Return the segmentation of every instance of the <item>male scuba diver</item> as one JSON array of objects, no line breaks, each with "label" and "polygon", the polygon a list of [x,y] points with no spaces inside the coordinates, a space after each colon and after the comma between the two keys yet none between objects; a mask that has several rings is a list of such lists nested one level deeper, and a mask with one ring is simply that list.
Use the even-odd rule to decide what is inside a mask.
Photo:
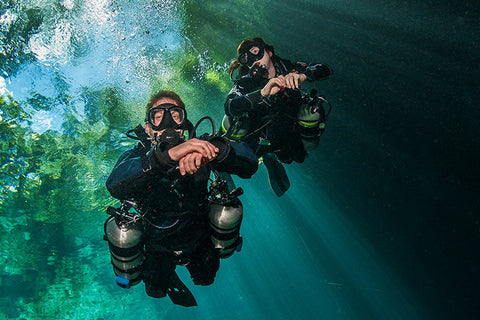
[{"label": "male scuba diver", "polygon": [[196,139],[196,129],[188,119],[184,103],[177,94],[171,91],[163,90],[152,96],[146,107],[145,127],[139,126],[126,135],[140,141],[136,147],[124,153],[117,162],[106,183],[110,195],[122,201],[119,208],[109,207],[107,211],[110,215],[105,224],[105,237],[108,241],[117,282],[122,287],[127,288],[144,280],[146,293],[151,297],[160,298],[168,295],[175,304],[186,306],[197,305],[193,296],[174,271],[177,265],[185,265],[195,285],[212,285],[219,266],[219,259],[228,257],[242,245],[239,233],[243,207],[237,197],[242,193],[240,188],[230,192],[223,180],[217,179],[209,185],[211,171],[218,178],[218,171],[236,175],[242,178],[250,178],[258,169],[258,162],[252,151],[245,143],[232,141],[219,136],[206,134]]},{"label": "male scuba diver", "polygon": [[273,46],[267,44],[260,38],[253,38],[242,41],[237,50],[238,57],[230,66],[229,73],[232,80],[234,72],[238,69],[238,75],[224,105],[226,115],[223,120],[222,127],[224,133],[229,139],[246,141],[254,151],[258,158],[262,158],[268,170],[271,186],[277,195],[281,196],[289,187],[289,180],[281,163],[303,162],[309,151],[313,150],[318,144],[319,138],[325,128],[325,122],[329,112],[324,112],[323,103],[327,100],[313,91],[308,95],[299,90],[299,86],[302,82],[322,80],[326,79],[333,73],[331,68],[323,64],[308,64],[300,62],[292,63],[275,55]]}]

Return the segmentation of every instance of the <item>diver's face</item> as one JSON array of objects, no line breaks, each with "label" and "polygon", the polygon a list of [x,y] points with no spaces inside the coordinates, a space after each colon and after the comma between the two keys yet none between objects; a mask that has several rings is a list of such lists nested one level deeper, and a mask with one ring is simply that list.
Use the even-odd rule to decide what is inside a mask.
[{"label": "diver's face", "polygon": [[[260,66],[265,66],[268,71],[269,67],[270,69],[272,52],[265,49],[264,48],[260,49],[257,47],[251,47],[249,51],[252,55],[256,55],[261,56],[261,58],[255,61],[250,67],[251,68],[257,65]],[[260,50],[263,50],[263,56],[260,52]],[[267,74],[264,76],[268,76]]]},{"label": "diver's face", "polygon": [[240,63],[250,68],[251,68],[256,65],[267,65],[271,56],[272,56],[272,53],[268,51],[262,46],[253,46],[248,49],[248,51],[245,51],[239,55],[238,59]]},{"label": "diver's face", "polygon": [[[171,104],[178,106],[178,103],[172,99],[167,97],[163,97],[158,100],[154,103],[150,109],[151,110],[161,105],[166,103]],[[152,120],[154,125],[158,126],[161,122],[163,118],[165,110],[160,109],[153,115]],[[153,137],[156,133],[159,137],[166,129],[158,131],[154,130],[148,121],[145,125],[145,129],[146,133]],[[180,124],[181,120],[180,112],[172,110],[171,115],[173,119],[176,123]],[[177,129],[179,130],[175,130],[181,134],[182,134],[184,130]]]}]

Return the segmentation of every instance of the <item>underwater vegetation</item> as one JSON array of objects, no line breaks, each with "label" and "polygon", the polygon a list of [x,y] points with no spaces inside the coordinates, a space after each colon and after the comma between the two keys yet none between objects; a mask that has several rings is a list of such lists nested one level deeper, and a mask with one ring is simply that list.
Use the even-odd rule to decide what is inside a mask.
[{"label": "underwater vegetation", "polygon": [[[80,250],[87,252],[92,249],[92,244],[83,242],[85,236],[92,235],[91,225],[102,208],[107,197],[102,183],[98,178],[106,169],[109,154],[104,152],[108,137],[106,127],[98,123],[93,131],[84,123],[67,118],[69,135],[48,130],[40,134],[31,130],[25,123],[33,121],[31,116],[19,103],[3,95],[0,99],[1,128],[0,157],[1,162],[0,173],[0,223],[1,265],[0,286],[8,295],[1,298],[11,301],[17,294],[17,305],[1,308],[7,318],[14,318],[39,313],[54,315],[65,312],[61,306],[52,303],[52,295],[62,295],[66,298],[70,295],[79,294],[79,283],[69,283],[82,268],[88,268],[75,261],[71,253]],[[75,290],[68,291],[74,285]],[[65,299],[66,304],[72,300]],[[92,278],[97,273],[91,273]]]},{"label": "underwater vegetation", "polygon": [[[32,52],[32,39],[42,40],[38,35],[52,19],[44,17],[51,8],[44,6],[23,7],[2,1],[0,37],[0,65],[2,70],[0,104],[0,263],[0,288],[9,294],[0,296],[0,319],[31,318],[57,319],[116,318],[119,309],[116,305],[106,306],[113,298],[102,284],[104,277],[112,278],[108,249],[102,239],[105,208],[115,202],[106,191],[104,182],[120,153],[134,144],[123,133],[142,121],[144,98],[152,92],[145,92],[137,99],[130,99],[119,85],[73,88],[63,71],[53,67],[50,83],[52,89],[44,92],[39,85],[29,90],[22,101],[18,101],[5,89],[5,81],[36,61],[39,53]],[[199,118],[202,114],[199,106],[206,106],[205,96],[227,91],[230,84],[225,66],[214,62],[205,54],[199,53],[187,47],[164,52],[162,59],[176,61],[165,71],[154,65],[138,65],[138,72],[150,68],[153,75],[148,80],[150,88],[169,87],[186,97],[191,119]],[[71,37],[77,50],[74,54],[82,56],[81,38]],[[61,5],[56,12],[59,21],[69,14]],[[124,309],[123,316],[137,317],[139,311]],[[142,313],[146,315],[153,313],[152,306],[142,308]],[[105,305],[95,316],[95,306],[103,301]],[[132,298],[124,294],[114,299],[127,301]],[[125,79],[123,83],[127,86],[130,80]]]}]

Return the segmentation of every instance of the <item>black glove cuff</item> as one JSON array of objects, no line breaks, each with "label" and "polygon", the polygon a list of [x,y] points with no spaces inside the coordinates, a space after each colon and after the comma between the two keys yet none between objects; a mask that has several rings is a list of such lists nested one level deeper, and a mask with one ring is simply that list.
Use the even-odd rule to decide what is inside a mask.
[{"label": "black glove cuff", "polygon": [[217,157],[214,161],[220,162],[224,161],[227,157],[230,152],[231,147],[226,138],[219,136],[214,136],[208,140],[211,143],[219,150],[218,153]]}]

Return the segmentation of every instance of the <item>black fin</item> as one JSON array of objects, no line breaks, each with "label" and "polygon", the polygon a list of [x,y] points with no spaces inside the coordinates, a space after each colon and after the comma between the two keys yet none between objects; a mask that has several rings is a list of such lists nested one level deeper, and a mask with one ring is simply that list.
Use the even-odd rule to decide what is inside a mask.
[{"label": "black fin", "polygon": [[274,154],[268,154],[263,155],[263,162],[266,167],[268,172],[269,180],[271,187],[275,193],[278,197],[282,196],[290,187],[290,183],[285,169],[279,161]]},{"label": "black fin", "polygon": [[168,289],[167,288],[167,293],[169,297],[174,304],[180,305],[186,307],[197,306],[197,303],[193,295],[186,285],[184,284],[178,276],[174,270],[169,281],[170,281],[170,285]]}]

